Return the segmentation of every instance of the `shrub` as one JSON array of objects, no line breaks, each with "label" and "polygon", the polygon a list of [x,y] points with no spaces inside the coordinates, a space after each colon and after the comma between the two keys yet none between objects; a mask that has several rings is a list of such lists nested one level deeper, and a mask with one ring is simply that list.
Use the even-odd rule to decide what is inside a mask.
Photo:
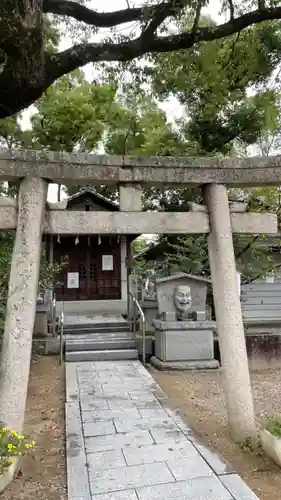
[{"label": "shrub", "polygon": [[23,435],[19,435],[15,432],[5,427],[0,427],[0,476],[9,468],[9,466],[15,463],[15,458],[21,456],[27,452],[35,447],[35,441],[30,442],[32,443],[27,443]]},{"label": "shrub", "polygon": [[269,417],[265,424],[265,426],[264,428],[273,435],[279,438],[281,438],[281,415],[271,415],[273,416]]}]

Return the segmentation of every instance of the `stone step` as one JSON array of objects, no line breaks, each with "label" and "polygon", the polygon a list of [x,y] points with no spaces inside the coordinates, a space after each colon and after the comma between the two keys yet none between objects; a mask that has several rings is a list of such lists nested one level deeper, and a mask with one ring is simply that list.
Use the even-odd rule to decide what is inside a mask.
[{"label": "stone step", "polygon": [[125,324],[119,325],[105,324],[102,326],[90,325],[92,324],[84,325],[68,325],[66,324],[64,328],[65,332],[68,333],[86,334],[87,333],[102,333],[106,332],[107,333],[122,332],[126,332],[130,331],[130,329],[129,325]]},{"label": "stone step", "polygon": [[119,332],[113,333],[109,332],[111,333],[95,334],[97,333],[80,334],[74,333],[76,334],[66,334],[65,337],[66,341],[77,341],[81,342],[86,341],[99,341],[122,340],[133,340],[134,338],[133,333],[131,332]]},{"label": "stone step", "polygon": [[115,339],[113,340],[102,340],[92,341],[94,340],[86,341],[66,341],[65,348],[66,352],[75,351],[99,351],[110,350],[131,349],[135,349],[135,341],[126,339]]},{"label": "stone step", "polygon": [[65,361],[68,362],[94,361],[121,360],[138,359],[138,351],[135,349],[120,349],[116,350],[109,350],[87,351],[71,351],[65,353]]}]

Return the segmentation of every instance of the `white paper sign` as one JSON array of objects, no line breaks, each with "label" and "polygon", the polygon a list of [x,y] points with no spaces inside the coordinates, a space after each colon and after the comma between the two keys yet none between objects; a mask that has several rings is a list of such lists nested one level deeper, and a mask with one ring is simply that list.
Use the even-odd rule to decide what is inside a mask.
[{"label": "white paper sign", "polygon": [[68,273],[67,274],[67,288],[71,289],[75,289],[79,288],[79,272],[70,272]]},{"label": "white paper sign", "polygon": [[239,297],[241,294],[241,274],[238,272],[236,272],[236,275],[237,285]]},{"label": "white paper sign", "polygon": [[102,255],[102,270],[105,271],[113,271],[113,255]]}]

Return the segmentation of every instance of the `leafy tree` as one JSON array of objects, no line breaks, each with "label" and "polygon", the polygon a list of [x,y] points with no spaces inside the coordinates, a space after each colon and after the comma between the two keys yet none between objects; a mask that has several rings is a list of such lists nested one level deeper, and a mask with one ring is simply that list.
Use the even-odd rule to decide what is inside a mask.
[{"label": "leafy tree", "polygon": [[[103,13],[85,6],[84,1],[56,0],[2,0],[0,6],[0,118],[11,116],[35,102],[56,79],[72,71],[89,63],[98,63],[102,61],[124,63],[151,53],[164,53],[197,47],[200,42],[209,42],[231,36],[249,28],[253,25],[281,18],[281,7],[276,3],[271,3],[264,0],[256,0],[242,4],[236,2],[221,2],[222,8],[227,11],[228,21],[217,24],[203,23],[199,24],[201,9],[209,5],[209,1],[166,0],[166,2],[152,1],[150,5],[143,1],[139,7],[129,7],[116,11]],[[46,22],[50,28],[58,28],[58,19],[67,22],[75,20],[77,25],[66,24],[65,34],[74,33],[72,46],[60,52],[46,45]],[[192,24],[188,27],[174,23],[175,31],[171,34],[168,30],[168,24],[182,17],[192,19]],[[128,35],[118,32],[119,26],[132,22]],[[88,27],[79,38],[75,28]],[[110,34],[103,35],[102,28],[110,28]]]}]

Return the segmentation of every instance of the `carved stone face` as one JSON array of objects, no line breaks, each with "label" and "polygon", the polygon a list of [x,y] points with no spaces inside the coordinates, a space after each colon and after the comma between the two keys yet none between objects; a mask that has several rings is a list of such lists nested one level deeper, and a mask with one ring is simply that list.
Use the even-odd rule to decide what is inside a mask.
[{"label": "carved stone face", "polygon": [[180,285],[174,288],[174,301],[176,309],[181,313],[186,313],[190,308],[192,303],[191,292],[190,287],[186,285]]}]

